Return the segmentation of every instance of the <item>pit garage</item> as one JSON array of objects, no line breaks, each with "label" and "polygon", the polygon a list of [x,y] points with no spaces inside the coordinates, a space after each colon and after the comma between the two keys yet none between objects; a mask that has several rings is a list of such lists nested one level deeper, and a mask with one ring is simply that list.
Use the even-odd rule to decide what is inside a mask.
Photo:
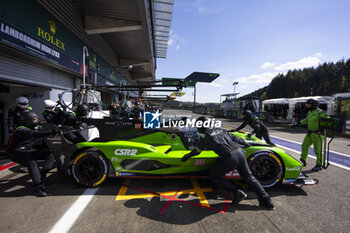
[{"label": "pit garage", "polygon": [[[44,99],[58,100],[58,95],[65,91],[74,89],[79,90],[82,85],[97,85],[101,86],[134,84],[140,82],[151,82],[155,80],[156,63],[158,58],[166,58],[167,46],[170,30],[173,5],[173,1],[144,1],[140,0],[122,1],[93,1],[73,0],[65,1],[31,0],[27,1],[15,0],[5,0],[1,2],[0,17],[0,114],[0,147],[5,147],[8,138],[7,125],[7,113],[9,108],[16,105],[16,98],[21,95],[27,97],[34,111],[40,114],[43,110],[43,103]],[[116,100],[119,95],[107,88],[94,88],[100,93],[99,100],[107,105]],[[65,102],[70,103],[75,93],[64,94]],[[127,96],[138,95],[130,90]]]}]

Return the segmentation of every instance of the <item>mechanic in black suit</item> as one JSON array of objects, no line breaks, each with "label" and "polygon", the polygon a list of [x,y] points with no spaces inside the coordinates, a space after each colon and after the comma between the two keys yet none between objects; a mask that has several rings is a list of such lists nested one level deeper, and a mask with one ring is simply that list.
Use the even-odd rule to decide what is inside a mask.
[{"label": "mechanic in black suit", "polygon": [[[29,174],[32,179],[36,192],[37,196],[44,197],[48,195],[44,185],[47,173],[54,168],[55,159],[53,153],[43,144],[42,138],[51,135],[58,133],[56,130],[43,131],[39,125],[39,116],[34,112],[30,111],[25,113],[24,114],[24,124],[15,129],[9,144],[9,148],[8,155],[11,160],[24,166],[28,167]],[[45,160],[44,166],[40,170],[37,160],[41,160]]]},{"label": "mechanic in black suit", "polygon": [[227,173],[235,169],[237,170],[243,180],[250,185],[258,197],[260,206],[270,209],[274,209],[274,206],[269,196],[256,178],[252,174],[248,166],[244,151],[241,147],[241,145],[246,147],[251,146],[242,139],[231,134],[223,129],[215,128],[211,129],[205,127],[203,122],[210,120],[204,116],[197,118],[196,125],[198,126],[197,122],[202,121],[202,127],[197,127],[199,133],[203,135],[198,143],[196,148],[189,153],[183,156],[182,161],[184,162],[192,157],[200,154],[205,149],[214,151],[219,157],[210,172],[210,176],[213,180],[215,182],[226,190],[233,193],[233,197],[232,204],[237,204],[242,200],[246,198],[247,194],[245,193],[228,180],[222,177]]},{"label": "mechanic in black suit", "polygon": [[256,137],[260,139],[264,138],[267,143],[273,146],[275,146],[275,144],[271,142],[269,135],[268,129],[264,123],[257,117],[253,117],[252,114],[253,113],[249,110],[247,110],[243,112],[243,116],[244,122],[238,127],[234,130],[232,131],[238,131],[242,129],[247,125],[248,125],[253,128],[253,131],[248,134],[248,137],[250,137],[255,134],[256,134]]}]

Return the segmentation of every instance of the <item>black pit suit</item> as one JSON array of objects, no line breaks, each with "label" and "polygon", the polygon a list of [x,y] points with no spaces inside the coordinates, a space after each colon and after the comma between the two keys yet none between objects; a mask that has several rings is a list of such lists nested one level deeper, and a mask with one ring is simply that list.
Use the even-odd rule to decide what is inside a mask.
[{"label": "black pit suit", "polygon": [[42,114],[44,118],[47,123],[53,123],[57,125],[63,125],[66,117],[66,113],[60,109],[58,108],[56,108],[53,112],[51,111],[44,110],[42,113]]},{"label": "black pit suit", "polygon": [[[63,125],[70,126],[77,130],[80,130],[80,127],[82,123],[81,120],[85,118],[83,117],[77,117],[75,113],[69,112],[67,112],[65,118]],[[74,131],[76,132],[64,134],[65,137],[70,141],[74,143],[86,142],[84,141],[86,141],[79,131]]]},{"label": "black pit suit", "polygon": [[244,119],[243,123],[238,127],[239,128],[234,129],[238,131],[242,129],[247,125],[254,129],[252,130],[254,131],[250,132],[250,135],[256,134],[256,137],[260,139],[264,138],[264,139],[268,144],[273,145],[274,145],[271,141],[270,139],[268,130],[265,124],[257,117],[252,117],[248,119]]},{"label": "black pit suit", "polygon": [[32,107],[28,106],[27,107],[23,109],[17,106],[13,106],[15,107],[11,107],[8,111],[8,129],[9,133],[15,132],[14,131],[15,129],[20,126],[24,123],[24,114],[32,110]]},{"label": "black pit suit", "polygon": [[206,149],[209,150],[213,150],[219,157],[216,163],[212,168],[210,172],[210,176],[213,180],[215,182],[226,190],[235,193],[238,189],[233,183],[222,177],[227,173],[235,169],[237,170],[241,177],[254,191],[259,198],[264,198],[269,197],[265,190],[256,178],[252,174],[248,166],[244,151],[239,145],[247,146],[251,146],[244,141],[244,140],[233,135],[229,133],[225,130],[216,128],[212,129],[207,128],[204,132],[204,136],[202,137],[197,145],[196,149],[192,150],[188,155],[188,158],[200,154],[202,150]]},{"label": "black pit suit", "polygon": [[[45,178],[47,173],[54,168],[55,159],[54,156],[48,148],[43,144],[42,138],[53,134],[52,130],[47,131],[43,131],[39,129],[33,129],[22,126],[19,126],[15,131],[12,137],[12,141],[10,146],[8,155],[11,160],[24,166],[28,167],[29,173],[33,181],[34,185],[40,185]],[[40,171],[37,160],[45,160],[45,163]]]},{"label": "black pit suit", "polygon": [[[54,123],[55,125],[59,125],[72,126],[72,128],[76,129],[80,129],[81,122],[74,112],[65,112],[58,108],[53,112],[52,112],[45,110],[42,114],[47,123]],[[81,132],[76,131],[76,132],[64,134],[65,138],[74,143],[77,143],[86,141],[84,137],[79,133]]]}]

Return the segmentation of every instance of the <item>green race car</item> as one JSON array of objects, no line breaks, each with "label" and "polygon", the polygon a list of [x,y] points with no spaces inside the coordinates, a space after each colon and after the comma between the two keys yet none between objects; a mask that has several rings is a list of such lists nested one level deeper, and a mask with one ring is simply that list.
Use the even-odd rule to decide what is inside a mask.
[{"label": "green race car", "polygon": [[[95,119],[89,125],[99,125],[100,137],[88,142],[74,144],[68,141],[64,136],[67,132],[62,128],[62,134],[47,139],[47,143],[54,151],[55,157],[60,171],[71,175],[77,183],[90,187],[100,186],[108,177],[153,178],[162,178],[187,177],[208,178],[209,171],[219,156],[212,151],[207,150],[185,162],[181,161],[182,156],[194,149],[199,136],[195,129],[180,130],[176,128],[145,129],[138,130],[140,122],[132,121],[99,120]],[[255,137],[247,138],[246,134],[238,132],[231,132],[235,135],[244,139],[253,146],[244,148],[251,171],[264,187],[271,187],[277,184],[315,184],[314,180],[308,178],[301,173],[302,166],[300,162],[280,148],[271,146]],[[231,179],[239,179],[239,174],[233,170],[224,177]]]}]

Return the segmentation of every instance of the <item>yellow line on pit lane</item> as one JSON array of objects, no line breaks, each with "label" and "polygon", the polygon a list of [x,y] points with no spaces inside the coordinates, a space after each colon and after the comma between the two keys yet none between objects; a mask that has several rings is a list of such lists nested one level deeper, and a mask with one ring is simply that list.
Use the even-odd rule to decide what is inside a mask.
[{"label": "yellow line on pit lane", "polygon": [[210,206],[204,194],[204,192],[213,192],[213,188],[201,188],[198,183],[196,179],[191,179],[194,189],[189,189],[177,191],[156,192],[158,193],[155,194],[150,193],[140,194],[136,194],[126,195],[127,188],[130,183],[130,179],[125,179],[121,188],[115,200],[115,201],[122,200],[138,199],[155,197],[159,197],[159,195],[172,196],[176,194],[176,192],[178,196],[184,194],[196,194],[202,206],[210,207]]},{"label": "yellow line on pit lane", "polygon": [[120,190],[116,199],[117,201],[118,196],[122,196],[126,195],[126,190],[127,192],[128,187],[130,184],[130,179],[124,179],[123,184]]},{"label": "yellow line on pit lane", "polygon": [[[207,207],[211,207],[210,206],[204,194],[204,192],[208,192],[201,188],[200,187],[196,179],[191,179],[191,182],[193,186],[197,196],[201,204],[202,205]],[[211,189],[210,187],[211,191],[214,191]]]},{"label": "yellow line on pit lane", "polygon": [[[200,190],[192,189],[185,189],[187,190],[173,191],[161,192],[157,192],[157,194],[145,193],[147,194],[140,194],[122,195],[118,195],[115,200],[116,201],[121,200],[140,199],[145,198],[158,197],[161,195],[167,196],[171,196],[177,193],[177,195],[188,194],[197,194],[198,197],[198,193],[196,193]],[[213,191],[212,188],[201,188],[200,191],[202,193],[207,192],[211,192]],[[209,204],[202,204],[202,202],[200,201],[202,205],[210,207]]]}]

